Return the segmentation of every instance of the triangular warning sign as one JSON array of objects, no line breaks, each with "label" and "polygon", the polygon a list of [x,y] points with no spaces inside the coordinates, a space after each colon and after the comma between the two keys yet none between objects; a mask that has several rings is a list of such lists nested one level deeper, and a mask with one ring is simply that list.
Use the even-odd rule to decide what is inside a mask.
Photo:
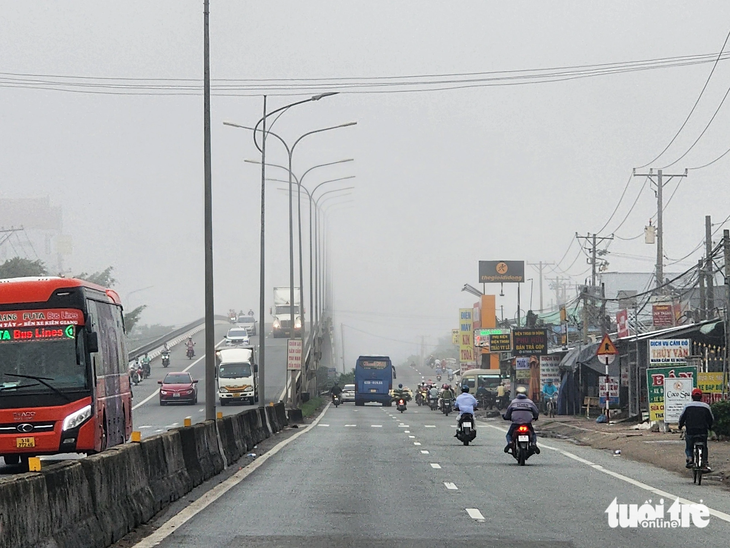
[{"label": "triangular warning sign", "polygon": [[617,355],[618,351],[616,347],[607,334],[605,334],[596,352],[597,355]]}]

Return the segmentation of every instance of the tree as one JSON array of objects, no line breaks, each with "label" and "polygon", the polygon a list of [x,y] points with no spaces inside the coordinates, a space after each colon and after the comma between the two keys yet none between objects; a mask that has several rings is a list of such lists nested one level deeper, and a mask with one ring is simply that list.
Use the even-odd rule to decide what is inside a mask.
[{"label": "tree", "polygon": [[0,267],[0,278],[8,278],[32,276],[44,276],[48,274],[47,270],[43,262],[40,260],[31,261],[31,260],[18,257],[13,258],[5,261]]},{"label": "tree", "polygon": [[129,312],[124,315],[125,331],[126,329],[127,334],[130,334],[140,319],[141,314],[148,305],[142,305]]},{"label": "tree", "polygon": [[103,287],[110,288],[114,286],[117,282],[111,273],[114,267],[110,266],[102,271],[89,274],[90,273],[83,272],[75,276],[76,278],[85,280],[89,282],[94,283]]}]

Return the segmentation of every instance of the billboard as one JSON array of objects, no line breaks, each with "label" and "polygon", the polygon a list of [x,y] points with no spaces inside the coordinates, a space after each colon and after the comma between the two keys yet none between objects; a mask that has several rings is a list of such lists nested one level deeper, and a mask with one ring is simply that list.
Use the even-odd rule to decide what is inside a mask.
[{"label": "billboard", "polygon": [[677,366],[673,367],[660,367],[648,368],[646,371],[647,376],[648,398],[650,421],[657,421],[664,420],[664,388],[665,378],[691,378],[694,386],[697,379],[697,368],[694,366]]},{"label": "billboard", "polygon": [[513,355],[517,356],[532,355],[547,355],[548,347],[547,329],[513,329],[512,333]]},{"label": "billboard", "polygon": [[617,312],[616,316],[617,330],[617,334],[618,338],[622,338],[630,336],[628,320],[628,312],[625,308]]},{"label": "billboard", "polygon": [[524,282],[524,261],[479,261],[479,283],[517,283]]},{"label": "billboard", "polygon": [[649,367],[662,364],[681,364],[686,363],[687,359],[690,355],[691,344],[689,339],[657,339],[648,341],[649,349]]},{"label": "billboard", "polygon": [[485,352],[506,352],[511,351],[511,340],[510,335],[511,333],[509,329],[490,328],[488,329],[478,329],[474,331],[474,336],[475,346],[483,348]]},{"label": "billboard", "polygon": [[475,363],[474,346],[474,339],[472,315],[473,311],[471,308],[461,308],[459,311],[459,352],[460,362],[463,364],[470,364]]},{"label": "billboard", "polygon": [[562,359],[560,355],[545,355],[540,357],[540,378],[541,386],[544,386],[548,380],[552,380],[555,386],[560,386],[560,378],[559,365]]}]

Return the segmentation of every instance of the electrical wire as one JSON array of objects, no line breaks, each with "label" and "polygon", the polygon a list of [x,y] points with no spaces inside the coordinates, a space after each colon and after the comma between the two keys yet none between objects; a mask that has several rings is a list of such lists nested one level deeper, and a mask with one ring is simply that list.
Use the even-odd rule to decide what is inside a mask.
[{"label": "electrical wire", "polygon": [[615,215],[619,208],[620,204],[621,204],[626,193],[633,178],[633,173],[629,175],[629,176],[622,193],[613,211],[608,219],[605,223],[595,234],[601,234],[608,225]]},{"label": "electrical wire", "polygon": [[652,164],[662,156],[667,151],[677,138],[688,122],[694,112],[706,89],[723,54],[725,48],[730,37],[730,31],[729,31],[723,43],[723,45],[701,90],[701,91],[689,113],[680,127],[668,144],[656,157],[646,164],[639,166],[639,169],[644,168]]},{"label": "electrical wire", "polygon": [[707,167],[715,163],[724,157],[729,153],[730,153],[730,148],[728,148],[725,152],[711,161],[702,165],[689,168],[688,167],[688,171],[697,170],[699,170]]},{"label": "electrical wire", "polygon": [[617,232],[625,223],[632,212],[636,206],[646,186],[649,179],[650,178],[646,177],[633,203],[631,207],[621,222],[613,231],[613,233]]}]

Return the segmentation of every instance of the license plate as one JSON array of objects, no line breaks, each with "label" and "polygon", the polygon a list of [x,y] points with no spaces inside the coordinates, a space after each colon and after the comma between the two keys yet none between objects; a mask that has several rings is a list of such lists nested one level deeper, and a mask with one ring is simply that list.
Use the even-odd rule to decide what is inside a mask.
[{"label": "license plate", "polygon": [[175,393],[174,395],[173,393],[173,398],[179,398],[180,396],[180,394],[179,393]]},{"label": "license plate", "polygon": [[35,448],[35,441],[34,437],[23,437],[21,438],[16,438],[16,448]]},{"label": "license plate", "polygon": [[372,393],[376,393],[377,391],[377,389],[370,389],[371,394]]},{"label": "license plate", "polygon": [[521,435],[519,436],[518,437],[518,442],[528,442],[529,440],[529,436],[525,435]]},{"label": "license plate", "polygon": [[464,428],[472,428],[472,423],[466,422],[462,424],[463,429]]}]

